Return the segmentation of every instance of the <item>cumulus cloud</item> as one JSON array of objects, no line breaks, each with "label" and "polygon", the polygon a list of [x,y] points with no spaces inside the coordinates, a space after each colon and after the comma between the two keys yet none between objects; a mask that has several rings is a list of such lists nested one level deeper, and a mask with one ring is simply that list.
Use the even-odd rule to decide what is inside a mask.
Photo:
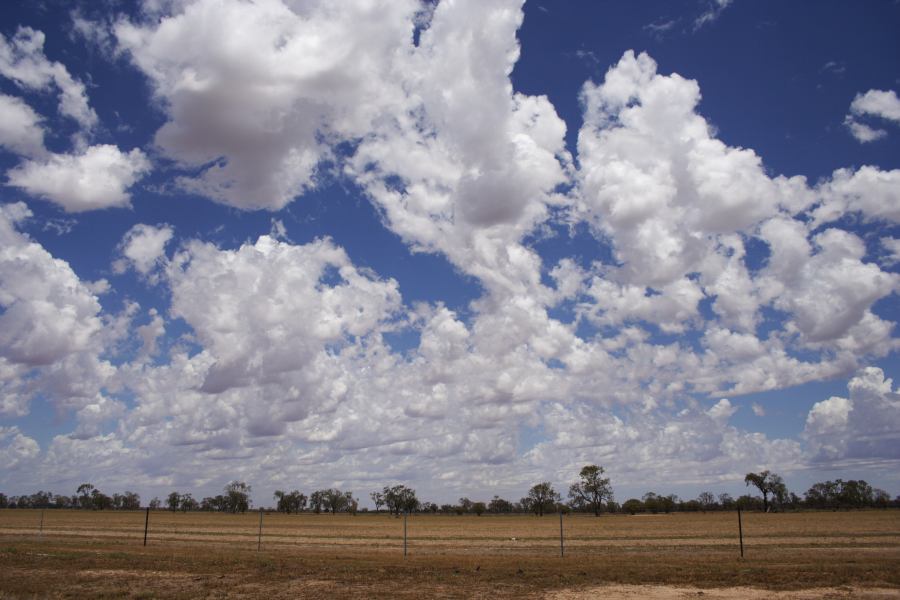
[{"label": "cumulus cloud", "polygon": [[126,154],[113,145],[104,144],[92,146],[78,154],[54,154],[45,159],[28,160],[7,172],[9,185],[21,188],[33,195],[42,197],[59,205],[68,212],[80,212],[103,208],[129,206],[130,196],[127,191],[134,183],[150,170],[150,162],[141,150],[135,148]]},{"label": "cumulus cloud", "polygon": [[578,145],[581,168],[579,174],[583,218],[614,241],[618,260],[624,265],[616,277],[632,283],[653,286],[667,285],[697,269],[712,249],[711,236],[749,228],[778,210],[780,202],[801,181],[782,178],[770,179],[763,170],[760,158],[750,150],[731,148],[712,137],[711,127],[694,111],[700,98],[698,84],[674,74],[666,77],[656,73],[656,64],[648,55],[629,52],[607,73],[603,84],[585,83],[582,96],[585,108],[585,123],[579,132]]},{"label": "cumulus cloud", "polygon": [[113,264],[114,270],[120,274],[130,267],[142,275],[147,276],[164,262],[166,246],[173,237],[174,231],[171,226],[165,225],[156,226],[144,224],[136,224],[124,235],[119,247],[122,257]]},{"label": "cumulus cloud", "polygon": [[848,212],[859,212],[865,221],[881,220],[900,224],[900,169],[885,171],[873,166],[863,166],[857,170],[847,169],[840,169],[834,172],[831,178],[821,183],[817,190],[821,198],[821,203],[812,212],[815,226],[838,219]]},{"label": "cumulus cloud", "polygon": [[828,462],[845,460],[900,459],[900,393],[893,389],[892,379],[885,378],[883,370],[874,366],[863,370],[848,383],[849,398],[833,397],[815,404],[807,416],[804,434],[816,461]]},{"label": "cumulus cloud", "polygon": [[[737,395],[844,375],[895,348],[891,322],[873,313],[873,305],[895,292],[898,277],[873,262],[862,237],[842,229],[841,216],[858,212],[863,223],[896,221],[896,173],[866,166],[837,172],[812,187],[801,177],[771,176],[754,150],[726,145],[699,112],[700,85],[676,74],[662,75],[651,57],[629,51],[598,82],[585,83],[577,163],[565,148],[566,126],[547,97],[516,94],[509,79],[519,54],[520,2],[443,2],[423,13],[419,3],[258,3],[200,0],[157,4],[145,20],[118,21],[115,43],[148,78],[167,121],[154,138],[159,151],[183,168],[181,186],[240,209],[279,209],[326,176],[344,176],[368,195],[386,225],[414,251],[442,253],[464,275],[476,278],[484,294],[457,312],[439,303],[404,305],[400,283],[356,265],[342,248],[329,239],[292,244],[280,217],[271,219],[271,234],[229,249],[195,238],[173,249],[171,225],[137,224],[121,238],[113,269],[168,288],[170,303],[156,311],[130,302],[119,316],[103,314],[95,295],[103,286],[78,281],[71,269],[15,230],[28,211],[9,204],[3,250],[9,273],[22,274],[15,252],[41,271],[3,297],[49,314],[74,314],[49,324],[62,330],[38,340],[39,327],[20,331],[22,352],[0,354],[0,411],[17,416],[27,410],[26,370],[40,367],[39,385],[76,417],[76,431],[53,440],[44,456],[49,472],[79,471],[72,456],[86,456],[109,481],[126,476],[150,485],[218,486],[218,480],[243,476],[255,485],[364,486],[414,480],[423,494],[473,486],[518,491],[541,479],[569,480],[585,462],[604,462],[622,482],[739,480],[748,470],[801,468],[809,459],[798,439],[775,439],[731,425]],[[587,229],[598,247],[610,246],[612,260],[587,264],[568,257],[547,266],[529,237],[558,223]],[[855,428],[854,413],[868,396],[851,388],[850,399],[827,399],[810,413],[805,441],[816,456],[842,456],[851,446],[826,447],[830,434]],[[67,211],[128,202],[127,189],[149,168],[142,153],[125,155],[110,147],[106,153],[129,164],[95,196],[80,191],[99,184],[55,186]],[[60,293],[22,291],[70,273]],[[32,164],[79,163],[75,156],[28,161]],[[387,341],[397,333],[411,340],[399,353]],[[116,356],[116,367],[102,359],[101,347]]]},{"label": "cumulus cloud", "polygon": [[900,238],[881,238],[881,244],[887,253],[883,261],[886,265],[894,265],[900,262]]},{"label": "cumulus cloud", "polygon": [[0,461],[4,466],[4,471],[11,473],[21,469],[34,462],[38,455],[40,450],[39,444],[33,439],[21,433],[18,427],[0,427]]},{"label": "cumulus cloud", "polygon": [[53,257],[42,247],[16,229],[31,213],[22,203],[0,205],[0,309],[0,373],[4,374],[2,388],[4,398],[0,406],[0,414],[15,415],[27,414],[31,398],[40,394],[62,411],[79,409],[97,400],[115,372],[115,368],[100,356],[116,341],[97,298],[86,284],[82,282],[66,262]]},{"label": "cumulus cloud", "polygon": [[894,90],[885,91],[872,89],[864,94],[857,94],[850,106],[850,112],[845,119],[845,124],[849,129],[852,135],[860,142],[865,143],[877,140],[887,136],[887,131],[882,129],[876,129],[864,123],[859,122],[860,118],[866,116],[878,118],[900,125],[900,102]]},{"label": "cumulus cloud", "polygon": [[0,33],[0,75],[12,80],[21,88],[34,91],[48,91],[52,86],[59,91],[59,112],[73,119],[82,127],[88,131],[98,124],[98,116],[89,105],[84,85],[72,77],[64,65],[58,62],[50,62],[44,54],[43,49],[46,35],[29,27],[19,27],[13,37],[9,40]]},{"label": "cumulus cloud", "polygon": [[48,153],[43,144],[42,118],[20,98],[0,95],[0,145],[27,159],[6,173],[8,184],[23,189],[32,195],[47,199],[61,206],[69,213],[130,204],[127,189],[150,170],[150,162],[141,150],[134,149],[127,153],[110,144],[89,145],[89,140],[99,121],[96,113],[90,106],[85,86],[74,78],[62,63],[49,61],[43,51],[45,37],[43,33],[27,27],[20,27],[10,41],[0,33],[0,74],[16,83],[21,89],[31,92],[46,92],[54,88],[60,92],[58,112],[78,122],[79,128],[73,137],[75,149],[70,153]]},{"label": "cumulus cloud", "polygon": [[[156,135],[156,144],[170,157],[187,167],[201,168],[200,176],[182,178],[182,184],[192,191],[241,208],[280,208],[313,185],[318,164],[332,156],[331,143],[365,136],[386,105],[402,102],[402,90],[390,82],[397,80],[390,59],[393,54],[408,51],[418,3],[412,1],[372,3],[363,2],[342,3],[340,7],[316,2],[293,6],[282,2],[251,3],[202,0],[180,5],[176,12],[146,24],[122,22],[114,29],[119,46],[149,78],[170,119]],[[233,32],[226,39],[220,31]]]},{"label": "cumulus cloud", "polygon": [[74,352],[85,349],[101,326],[98,316],[100,306],[95,296],[87,290],[67,263],[54,258],[41,247],[16,230],[16,224],[32,214],[22,202],[0,206],[0,239],[3,249],[0,253],[0,303],[4,310],[0,318],[0,355],[10,361],[31,366],[48,365]]},{"label": "cumulus cloud", "polygon": [[[537,258],[515,244],[547,214],[547,206],[563,199],[548,194],[567,179],[558,155],[565,154],[565,126],[546,98],[512,94],[509,76],[519,52],[515,34],[522,18],[520,2],[511,1],[489,5],[477,2],[443,3],[423,17],[418,2],[319,4],[289,6],[279,2],[256,4],[202,1],[187,4],[174,14],[149,24],[121,23],[115,30],[120,46],[151,81],[170,119],[155,136],[160,149],[186,167],[200,168],[201,175],[180,180],[188,189],[237,207],[278,209],[315,183],[317,168],[323,161],[343,161],[334,146],[347,140],[357,147],[342,169],[359,183],[383,211],[388,226],[416,248],[445,252],[455,264],[499,285],[530,285],[539,278]],[[415,45],[412,33],[425,17],[428,25]],[[225,41],[217,31],[243,31]]]},{"label": "cumulus cloud", "polygon": [[44,132],[41,126],[41,117],[22,100],[11,96],[0,94],[0,145],[10,151],[20,155],[29,156],[40,156],[46,152],[43,141]]},{"label": "cumulus cloud", "polygon": [[174,258],[168,273],[173,295],[170,312],[192,326],[198,338],[215,361],[203,384],[204,390],[219,391],[253,382],[264,382],[310,365],[329,347],[336,349],[352,340],[377,332],[401,305],[396,280],[382,281],[354,267],[343,250],[324,239],[301,247],[292,246],[263,235],[255,244],[247,244],[234,251],[223,251],[211,245],[194,242]]}]

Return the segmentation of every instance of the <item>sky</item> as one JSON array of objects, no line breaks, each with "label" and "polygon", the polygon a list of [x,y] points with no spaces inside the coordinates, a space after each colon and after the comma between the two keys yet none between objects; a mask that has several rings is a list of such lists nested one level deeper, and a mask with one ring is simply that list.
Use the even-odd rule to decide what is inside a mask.
[{"label": "sky", "polygon": [[43,490],[70,494],[85,481],[108,493],[133,489],[147,499],[175,490],[213,496],[232,479],[250,483],[256,504],[271,504],[273,490],[337,487],[368,501],[368,492],[402,482],[426,500],[520,498],[537,482],[550,481],[564,494],[584,464],[604,465],[619,501],[651,491],[691,498],[703,491],[745,493],[744,474],[766,469],[779,473],[797,494],[823,479],[860,479],[900,495],[900,340],[897,332],[900,247],[900,6],[897,2],[699,0],[651,1],[390,0],[164,0],[84,2],[4,1],[0,16],[0,491],[13,495]]}]

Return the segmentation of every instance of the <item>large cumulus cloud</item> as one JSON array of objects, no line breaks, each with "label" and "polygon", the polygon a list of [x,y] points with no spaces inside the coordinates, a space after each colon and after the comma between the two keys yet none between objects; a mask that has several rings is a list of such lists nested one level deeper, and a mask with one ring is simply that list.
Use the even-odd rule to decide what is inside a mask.
[{"label": "large cumulus cloud", "polygon": [[[239,476],[261,485],[382,485],[390,479],[417,482],[423,491],[519,489],[539,479],[567,480],[583,462],[603,462],[629,483],[655,478],[692,483],[739,478],[749,470],[870,456],[889,458],[896,394],[870,370],[852,381],[850,398],[823,400],[810,414],[804,439],[777,439],[732,425],[737,404],[724,397],[847,375],[896,349],[892,323],[875,309],[898,285],[889,260],[875,261],[862,236],[845,229],[842,218],[853,212],[863,224],[896,222],[896,172],[869,166],[839,171],[813,186],[802,177],[772,176],[755,150],[726,145],[699,111],[700,83],[659,71],[651,56],[629,51],[598,80],[585,83],[576,158],[565,147],[566,127],[547,98],[516,93],[509,78],[519,54],[520,1],[440,2],[433,10],[417,2],[284,3],[198,0],[168,5],[145,20],[118,21],[114,33],[118,49],[148,78],[166,122],[155,134],[156,151],[174,163],[181,187],[238,209],[282,209],[326,176],[353,182],[377,208],[384,224],[414,252],[442,253],[463,275],[476,278],[484,293],[461,311],[436,303],[405,304],[399,282],[361,268],[332,240],[297,244],[268,235],[229,249],[201,239],[181,239],[170,225],[138,224],[126,232],[113,256],[115,277],[138,276],[167,295],[160,310],[129,306],[121,316],[105,315],[85,282],[14,228],[25,208],[7,208],[3,308],[24,311],[32,321],[47,313],[69,315],[47,324],[65,331],[11,327],[0,367],[13,381],[39,366],[43,389],[66,389],[79,426],[46,449],[48,472],[76,470],[66,453],[89,455],[111,481],[126,474],[148,485],[202,486]],[[613,260],[587,263],[570,256],[546,265],[532,237],[586,225],[596,250],[609,250]],[[150,167],[139,150],[130,164],[101,197],[45,193],[72,211],[128,203],[127,191]],[[13,99],[6,107],[30,118],[25,127],[2,130],[7,147],[37,147],[40,121]],[[22,414],[29,391],[13,385],[0,406],[9,414]],[[114,368],[100,357],[115,336],[132,350]],[[66,158],[33,158],[76,167],[96,146]],[[864,443],[861,432],[874,421],[887,425]],[[91,374],[75,389],[74,367]],[[407,337],[402,353],[389,342],[394,335]]]}]

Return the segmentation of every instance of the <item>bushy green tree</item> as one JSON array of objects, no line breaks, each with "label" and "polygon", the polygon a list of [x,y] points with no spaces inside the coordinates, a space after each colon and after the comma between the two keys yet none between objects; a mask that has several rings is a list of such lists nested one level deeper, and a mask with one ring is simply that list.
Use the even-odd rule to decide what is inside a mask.
[{"label": "bushy green tree", "polygon": [[598,517],[604,501],[612,500],[613,494],[609,478],[602,477],[605,471],[602,466],[594,465],[587,465],[581,469],[579,474],[580,480],[572,484],[569,489],[569,497],[573,507],[581,509],[588,509]]},{"label": "bushy green tree", "polygon": [[527,499],[530,500],[529,505],[532,511],[539,516],[543,516],[544,512],[553,512],[561,498],[559,494],[554,489],[550,482],[542,482],[533,486],[528,493]]}]

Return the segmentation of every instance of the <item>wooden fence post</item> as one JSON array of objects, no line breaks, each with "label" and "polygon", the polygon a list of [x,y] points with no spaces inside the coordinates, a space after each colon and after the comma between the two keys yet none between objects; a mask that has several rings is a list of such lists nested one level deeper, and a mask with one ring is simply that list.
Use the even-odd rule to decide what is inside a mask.
[{"label": "wooden fence post", "polygon": [[563,558],[564,556],[564,546],[563,523],[563,513],[560,509],[559,513],[560,531],[560,557]]},{"label": "wooden fence post", "polygon": [[257,551],[259,552],[261,549],[262,527],[263,527],[263,508],[259,508],[259,525],[258,542],[258,546]]},{"label": "wooden fence post", "polygon": [[146,548],[147,542],[148,531],[149,519],[150,509],[149,506],[146,508],[145,519],[145,526],[143,542],[143,547],[144,545]]}]

